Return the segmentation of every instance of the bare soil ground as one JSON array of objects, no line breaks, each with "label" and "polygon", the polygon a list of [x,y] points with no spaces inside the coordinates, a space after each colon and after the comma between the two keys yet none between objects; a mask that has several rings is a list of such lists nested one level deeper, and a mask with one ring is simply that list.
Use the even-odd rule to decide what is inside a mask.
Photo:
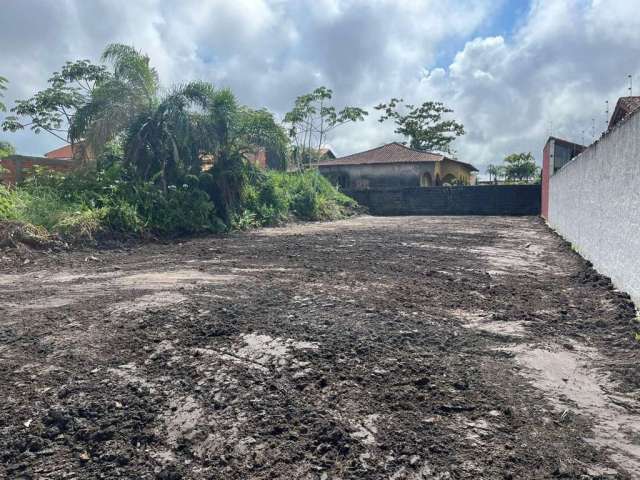
[{"label": "bare soil ground", "polygon": [[632,336],[639,328],[632,303],[535,218],[469,217],[358,218],[346,221],[304,225],[117,250],[44,254],[0,252],[0,478],[51,479],[445,479],[640,478],[640,345]]}]

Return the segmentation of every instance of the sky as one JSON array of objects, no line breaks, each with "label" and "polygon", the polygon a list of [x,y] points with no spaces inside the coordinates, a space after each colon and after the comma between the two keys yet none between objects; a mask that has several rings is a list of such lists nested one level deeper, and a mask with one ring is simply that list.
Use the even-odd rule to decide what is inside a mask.
[{"label": "sky", "polygon": [[[488,164],[499,164],[506,155],[516,152],[532,152],[540,163],[543,144],[550,134],[578,142],[591,143],[594,121],[596,136],[605,128],[607,99],[612,113],[617,98],[628,94],[630,73],[640,94],[640,22],[636,0],[180,0],[2,0],[0,11],[0,74],[10,80],[4,101],[10,107],[15,99],[24,99],[46,86],[46,79],[66,61],[85,58],[97,61],[107,43],[127,43],[147,53],[159,72],[164,87],[193,80],[207,80],[219,87],[230,87],[241,102],[255,108],[267,107],[280,118],[290,109],[296,97],[322,85],[333,89],[336,108],[348,105],[364,107],[371,113],[366,121],[336,129],[326,142],[340,156],[375,147],[390,141],[402,141],[391,123],[379,123],[373,106],[397,96],[409,102],[440,101],[455,111],[451,116],[464,124],[467,133],[453,144],[458,158],[484,171]],[[0,139],[12,142],[20,154],[39,155],[60,145],[60,141],[46,134],[0,132]]]}]

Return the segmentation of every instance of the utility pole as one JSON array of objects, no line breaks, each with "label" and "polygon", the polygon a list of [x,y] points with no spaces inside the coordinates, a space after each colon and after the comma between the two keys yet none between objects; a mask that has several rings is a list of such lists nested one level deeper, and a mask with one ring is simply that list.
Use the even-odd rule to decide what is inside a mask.
[{"label": "utility pole", "polygon": [[581,145],[584,145],[585,143],[585,130],[583,129],[581,133]]},{"label": "utility pole", "polygon": [[595,118],[592,118],[592,139],[594,142],[595,138]]},{"label": "utility pole", "polygon": [[606,102],[605,100],[606,108],[605,115],[606,113],[605,122],[605,127],[604,131],[605,133],[608,129],[609,117],[609,102],[607,99]]},{"label": "utility pole", "polygon": [[633,85],[632,81],[633,77],[632,74],[629,74],[628,76],[629,82],[629,86],[628,88],[629,92],[629,96],[633,96]]}]

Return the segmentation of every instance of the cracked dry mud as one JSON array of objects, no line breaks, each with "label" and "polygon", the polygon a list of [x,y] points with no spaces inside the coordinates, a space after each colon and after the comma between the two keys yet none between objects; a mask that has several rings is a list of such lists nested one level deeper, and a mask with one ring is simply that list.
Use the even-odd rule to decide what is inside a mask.
[{"label": "cracked dry mud", "polygon": [[0,257],[0,478],[69,479],[445,479],[640,478],[640,346],[632,336],[639,328],[632,303],[535,218],[473,217],[357,218],[340,222],[291,226],[248,233],[115,250],[30,255],[28,264],[7,250]]}]

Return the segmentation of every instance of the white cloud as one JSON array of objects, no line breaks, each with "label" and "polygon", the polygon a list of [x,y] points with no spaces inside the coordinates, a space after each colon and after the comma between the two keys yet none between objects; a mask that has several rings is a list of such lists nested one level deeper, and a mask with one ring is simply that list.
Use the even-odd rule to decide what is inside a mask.
[{"label": "white cloud", "polygon": [[[8,100],[25,97],[44,85],[47,77],[66,60],[78,58],[97,59],[104,46],[112,41],[132,44],[148,53],[166,85],[201,78],[233,89],[242,102],[284,113],[297,96],[323,84],[334,89],[338,105],[350,104],[369,107],[396,95],[414,103],[437,99],[452,107],[468,133],[455,144],[461,158],[479,166],[499,162],[503,155],[516,151],[531,151],[538,156],[552,121],[554,134],[580,141],[583,128],[590,134],[592,116],[604,125],[604,99],[612,103],[625,92],[625,75],[634,73],[640,86],[640,21],[631,2],[620,0],[537,0],[512,23],[519,27],[508,35],[491,35],[491,25],[502,3],[487,0],[219,0],[171,2],[167,0],[111,0],[42,2],[35,0],[6,0],[0,20],[0,73],[11,80]],[[339,154],[345,154],[395,139],[392,125],[379,123],[374,110],[367,121],[341,130],[329,140]],[[57,141],[25,132],[15,135],[2,134],[25,153],[38,154],[57,145]]]}]

